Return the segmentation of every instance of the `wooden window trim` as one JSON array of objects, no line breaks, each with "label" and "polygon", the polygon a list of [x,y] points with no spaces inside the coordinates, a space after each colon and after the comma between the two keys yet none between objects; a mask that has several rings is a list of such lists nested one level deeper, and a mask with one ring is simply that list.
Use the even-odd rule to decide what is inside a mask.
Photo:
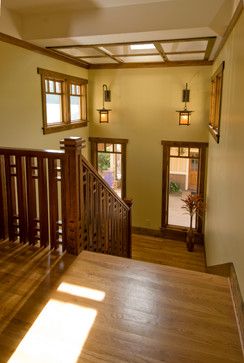
[{"label": "wooden window trim", "polygon": [[211,88],[210,107],[209,126],[209,130],[211,134],[214,138],[217,143],[219,143],[220,135],[220,131],[221,111],[222,101],[223,79],[223,74],[224,70],[225,62],[222,62],[222,63],[213,75],[212,74],[211,81]]},{"label": "wooden window trim", "polygon": [[[188,227],[172,225],[168,225],[168,192],[169,188],[168,184],[169,178],[169,169],[170,147],[176,147],[199,148],[199,158],[198,156],[199,164],[198,192],[198,194],[205,196],[205,180],[206,158],[206,150],[208,146],[208,143],[198,142],[164,141],[160,141],[163,147],[162,178],[162,209],[161,230],[166,237],[171,238],[175,238],[176,235],[178,239],[179,238],[184,238]],[[204,221],[197,215],[196,224],[196,230],[200,236],[203,236],[203,225]]]},{"label": "wooden window trim", "polygon": [[91,162],[94,167],[98,170],[97,159],[97,144],[101,143],[108,144],[121,144],[121,152],[116,152],[122,155],[121,159],[122,177],[121,200],[126,198],[126,149],[128,141],[128,139],[112,138],[111,138],[90,137],[89,136],[89,140],[91,143]]},{"label": "wooden window trim", "polygon": [[[87,117],[87,87],[88,81],[85,79],[60,73],[40,68],[36,68],[41,77],[42,108],[43,128],[43,134],[48,134],[68,130],[87,126],[88,122]],[[46,97],[47,92],[45,86],[45,80],[51,80],[61,82],[62,86],[62,122],[56,124],[48,125],[47,120]],[[71,84],[75,84],[80,86],[80,92],[81,118],[78,120],[71,120],[71,111],[70,98],[71,94],[70,89]],[[82,110],[82,97],[85,97],[85,118],[82,119],[82,114],[84,110]],[[82,94],[82,87],[85,87],[85,95]]]}]

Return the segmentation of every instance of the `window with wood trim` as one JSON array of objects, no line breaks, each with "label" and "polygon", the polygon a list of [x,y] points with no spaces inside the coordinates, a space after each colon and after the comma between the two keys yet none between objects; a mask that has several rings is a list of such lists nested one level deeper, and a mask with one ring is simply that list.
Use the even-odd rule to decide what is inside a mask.
[{"label": "window with wood trim", "polygon": [[219,142],[220,134],[220,127],[221,109],[222,93],[223,81],[224,61],[221,65],[213,75],[211,78],[211,88],[210,109],[210,115],[209,128],[210,132],[213,136],[217,143]]},{"label": "window with wood trim", "polygon": [[89,140],[91,143],[91,161],[93,165],[98,171],[99,173],[114,191],[123,199],[125,198],[126,194],[126,145],[129,141],[126,139],[100,138],[96,138],[90,137]]},{"label": "window with wood trim", "polygon": [[38,72],[41,76],[42,103],[43,117],[43,132],[44,134],[56,132],[79,127],[87,126],[87,85],[88,81],[84,79],[63,74],[39,68],[38,67]]}]

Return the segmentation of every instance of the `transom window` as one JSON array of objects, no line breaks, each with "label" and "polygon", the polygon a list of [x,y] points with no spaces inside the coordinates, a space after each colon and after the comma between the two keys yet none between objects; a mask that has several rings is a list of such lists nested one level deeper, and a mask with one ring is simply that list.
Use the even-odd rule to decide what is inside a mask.
[{"label": "transom window", "polygon": [[87,124],[87,80],[38,68],[38,72],[41,76],[42,94],[43,122],[43,133],[45,134],[88,125]]},{"label": "transom window", "polygon": [[99,173],[108,184],[121,198],[125,198],[126,192],[126,145],[128,141],[127,139],[95,138],[92,137],[88,139],[91,141],[91,157],[92,163]]}]

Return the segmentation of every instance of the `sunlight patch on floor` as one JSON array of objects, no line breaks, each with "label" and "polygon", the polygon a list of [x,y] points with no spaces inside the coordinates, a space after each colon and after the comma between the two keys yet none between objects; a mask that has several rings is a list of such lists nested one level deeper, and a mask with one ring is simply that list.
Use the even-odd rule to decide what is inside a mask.
[{"label": "sunlight patch on floor", "polygon": [[81,286],[68,283],[64,282],[62,282],[59,286],[57,290],[58,291],[70,294],[71,295],[85,298],[97,301],[103,301],[105,297],[105,292],[98,290],[93,289]]},{"label": "sunlight patch on floor", "polygon": [[55,299],[50,299],[9,360],[8,363],[76,363],[96,318],[97,313],[97,309],[88,308],[72,302],[73,296],[84,298],[97,301],[102,301],[105,296],[105,292],[63,282],[58,287],[57,291],[65,293],[70,296],[70,302],[65,302]]}]

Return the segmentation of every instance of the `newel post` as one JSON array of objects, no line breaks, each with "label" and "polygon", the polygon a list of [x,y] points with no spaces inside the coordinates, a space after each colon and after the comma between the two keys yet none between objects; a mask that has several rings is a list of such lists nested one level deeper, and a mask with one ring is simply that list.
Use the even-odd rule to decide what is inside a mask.
[{"label": "newel post", "polygon": [[133,200],[131,199],[125,199],[124,201],[129,208],[128,215],[128,221],[127,240],[128,242],[127,247],[128,245],[127,252],[127,257],[130,258],[132,257],[132,210]]},{"label": "newel post", "polygon": [[82,160],[81,152],[83,143],[81,137],[69,137],[71,138],[66,138],[61,142],[62,148],[65,152],[63,176],[64,174],[64,187],[63,189],[64,195],[65,219],[64,217],[65,223],[64,224],[66,240],[66,248],[67,252],[74,255],[78,255],[82,249],[82,236],[83,196]]}]

